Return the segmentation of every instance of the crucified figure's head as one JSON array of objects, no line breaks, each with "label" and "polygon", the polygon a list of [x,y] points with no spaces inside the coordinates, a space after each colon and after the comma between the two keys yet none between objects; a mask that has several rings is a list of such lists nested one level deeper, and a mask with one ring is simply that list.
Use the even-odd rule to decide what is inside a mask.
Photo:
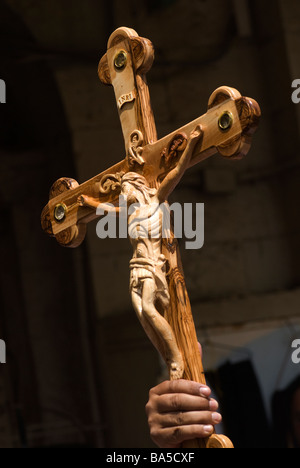
[{"label": "crucified figure's head", "polygon": [[148,182],[145,177],[137,173],[133,172],[128,172],[122,177],[121,182],[121,194],[126,198],[129,205],[135,203],[146,204],[150,203],[151,197],[156,194],[156,189],[150,188]]}]

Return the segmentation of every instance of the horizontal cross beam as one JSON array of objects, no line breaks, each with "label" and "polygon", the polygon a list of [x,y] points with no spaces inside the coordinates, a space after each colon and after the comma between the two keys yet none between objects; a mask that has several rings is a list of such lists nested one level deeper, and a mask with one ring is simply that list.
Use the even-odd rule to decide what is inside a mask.
[{"label": "horizontal cross beam", "polygon": [[[163,153],[169,150],[172,143],[177,136],[183,134],[188,135],[199,124],[203,131],[203,139],[201,143],[201,149],[196,146],[189,164],[190,167],[217,153],[226,158],[238,159],[247,154],[251,145],[251,138],[257,127],[260,115],[260,109],[255,100],[241,96],[239,92],[233,88],[221,87],[212,94],[209,100],[207,113],[159,140],[142,147],[142,156],[145,163],[143,171],[151,185],[158,186],[161,177],[165,176],[171,169],[176,161],[168,167],[162,164]],[[59,243],[68,247],[77,247],[83,241],[87,223],[96,218],[96,212],[80,205],[78,198],[83,194],[99,200],[99,203],[106,202],[115,203],[119,195],[118,191],[102,192],[98,189],[102,180],[109,174],[127,173],[130,169],[127,157],[123,160],[80,185],[74,179],[62,178],[53,184],[50,190],[49,201],[42,213],[41,220],[44,231],[50,235],[56,237]],[[61,209],[61,219],[57,215]]]}]

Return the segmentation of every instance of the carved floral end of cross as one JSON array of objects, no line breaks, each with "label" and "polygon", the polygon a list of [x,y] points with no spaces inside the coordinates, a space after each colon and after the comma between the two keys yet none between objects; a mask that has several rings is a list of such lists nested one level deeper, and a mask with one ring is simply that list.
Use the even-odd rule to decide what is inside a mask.
[{"label": "carved floral end of cross", "polygon": [[[130,265],[130,287],[132,302],[137,315],[149,338],[161,354],[168,367],[170,379],[185,378],[205,384],[205,379],[189,299],[187,294],[177,241],[172,232],[167,240],[156,234],[161,232],[161,205],[167,202],[168,198],[188,168],[217,153],[226,158],[239,159],[249,152],[252,137],[260,119],[260,108],[255,100],[242,96],[236,89],[225,86],[219,88],[210,96],[206,113],[159,140],[157,136],[146,77],[153,63],[154,55],[153,46],[149,40],[141,37],[132,29],[123,27],[116,30],[109,38],[107,51],[100,62],[98,72],[102,83],[113,86],[125,144],[125,159],[80,185],[73,179],[64,177],[55,182],[50,190],[49,201],[42,212],[41,221],[43,230],[58,241],[62,246],[77,247],[84,239],[87,223],[96,218],[96,208],[100,206],[105,210],[119,211],[118,203],[120,194],[124,195],[129,205],[138,204],[128,217],[128,224],[136,226],[141,233],[147,223],[148,235],[129,236],[133,249],[133,255]],[[213,434],[205,439],[186,442],[184,447],[232,447],[231,441],[225,436]]]}]

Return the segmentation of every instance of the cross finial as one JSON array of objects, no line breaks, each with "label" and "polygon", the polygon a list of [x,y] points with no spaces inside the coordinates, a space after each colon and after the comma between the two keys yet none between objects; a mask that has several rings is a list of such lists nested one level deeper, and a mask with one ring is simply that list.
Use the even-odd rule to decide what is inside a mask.
[{"label": "cross finial", "polygon": [[[108,50],[99,63],[98,72],[99,77],[102,83],[109,85],[113,85],[124,138],[126,153],[130,145],[133,132],[140,131],[139,140],[140,146],[144,146],[157,140],[157,135],[150,100],[146,77],[146,74],[152,66],[154,58],[154,50],[150,40],[140,37],[136,31],[130,28],[122,27],[113,32],[108,41]],[[143,139],[141,142],[141,135]]]}]

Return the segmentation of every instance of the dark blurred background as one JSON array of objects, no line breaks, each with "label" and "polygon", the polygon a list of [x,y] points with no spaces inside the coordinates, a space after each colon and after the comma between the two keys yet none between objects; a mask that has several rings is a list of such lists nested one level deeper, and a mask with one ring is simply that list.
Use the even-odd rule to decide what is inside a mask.
[{"label": "dark blurred background", "polygon": [[48,199],[49,188],[59,177],[68,176],[82,183],[124,157],[124,146],[113,90],[100,84],[97,74],[98,62],[105,52],[108,38],[117,27],[128,26],[153,42],[156,55],[154,64],[147,76],[159,138],[206,112],[209,95],[219,86],[228,85],[257,100],[262,108],[262,119],[248,156],[243,161],[226,161],[217,155],[188,171],[173,196],[178,202],[205,202],[205,246],[197,251],[181,249],[184,269],[199,339],[203,346],[205,370],[223,411],[223,429],[238,447],[261,447],[274,445],[273,428],[285,429],[275,443],[285,445],[290,413],[285,391],[299,376],[300,366],[292,362],[292,341],[300,337],[300,292],[299,207],[300,160],[299,153],[300,107],[292,102],[292,81],[300,78],[300,4],[297,0],[52,0],[0,0],[0,78],[6,82],[6,102],[0,108],[0,265],[0,338],[6,341],[6,364],[0,364],[0,447],[152,447],[144,410],[149,390],[164,377],[164,367],[133,313],[128,291],[130,248],[128,240],[98,239],[94,223],[90,224],[85,242],[77,249],[64,249],[41,231],[40,214]]}]

